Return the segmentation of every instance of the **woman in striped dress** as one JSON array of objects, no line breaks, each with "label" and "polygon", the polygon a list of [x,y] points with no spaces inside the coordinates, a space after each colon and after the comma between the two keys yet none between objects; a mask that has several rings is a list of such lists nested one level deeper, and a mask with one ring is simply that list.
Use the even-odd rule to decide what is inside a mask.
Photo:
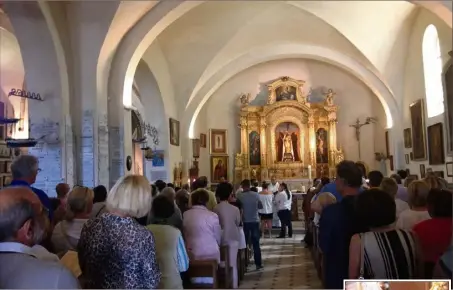
[{"label": "woman in striped dress", "polygon": [[391,195],[379,189],[370,189],[357,196],[356,203],[357,218],[364,221],[370,230],[365,233],[353,235],[350,242],[349,259],[349,279],[355,279],[359,278],[388,280],[395,279],[422,279],[423,275],[423,265],[417,239],[415,235],[410,231],[396,229],[394,225],[396,218],[396,207],[395,202]]}]

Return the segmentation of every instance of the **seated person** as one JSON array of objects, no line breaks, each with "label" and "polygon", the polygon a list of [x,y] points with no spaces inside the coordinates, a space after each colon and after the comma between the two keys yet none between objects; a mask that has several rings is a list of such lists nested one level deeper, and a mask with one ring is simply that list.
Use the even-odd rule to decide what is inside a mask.
[{"label": "seated person", "polygon": [[155,238],[155,243],[157,258],[162,275],[158,289],[183,289],[183,284],[181,278],[180,273],[187,271],[189,266],[189,261],[181,231],[165,222],[174,214],[175,210],[174,203],[165,196],[160,195],[153,199],[152,208],[152,212],[155,214],[151,225],[146,226],[153,234]]}]

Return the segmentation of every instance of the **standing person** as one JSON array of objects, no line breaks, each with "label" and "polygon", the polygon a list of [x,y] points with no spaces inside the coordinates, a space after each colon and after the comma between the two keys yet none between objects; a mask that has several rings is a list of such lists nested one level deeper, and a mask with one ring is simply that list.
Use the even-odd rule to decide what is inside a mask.
[{"label": "standing person", "polygon": [[421,180],[416,180],[411,183],[408,188],[409,203],[410,209],[405,210],[401,212],[398,218],[396,226],[401,229],[412,230],[414,225],[420,222],[431,218],[428,212],[427,203],[427,199],[429,192],[430,188],[428,184]]},{"label": "standing person", "polygon": [[12,187],[24,186],[29,188],[37,195],[41,202],[43,206],[45,211],[48,212],[48,216],[51,222],[53,217],[53,213],[50,199],[46,193],[40,189],[30,186],[35,183],[38,174],[41,170],[39,167],[39,160],[35,156],[29,155],[21,155],[13,161],[11,167],[12,177],[13,179],[10,185]]},{"label": "standing person", "polygon": [[291,206],[292,202],[292,194],[288,188],[287,183],[280,183],[279,193],[275,196],[275,201],[281,223],[281,228],[280,235],[276,238],[286,238],[286,227],[288,227],[288,237],[291,238],[292,236]]},{"label": "standing person", "polygon": [[[274,176],[271,177],[271,182],[269,185],[268,190],[272,193],[273,193],[275,199],[275,195],[278,193],[279,189],[279,184]],[[281,226],[280,220],[278,216],[278,211],[274,202],[273,207],[273,213],[272,226],[276,228],[280,228]]]},{"label": "standing person", "polygon": [[[212,211],[215,207],[217,204],[216,198],[215,194],[211,191],[207,189],[208,185],[208,180],[206,176],[200,176],[194,183],[194,191],[198,189],[202,189],[206,191],[209,195],[209,199],[206,205],[206,208]],[[193,191],[192,193],[189,197],[189,207],[193,206],[192,205],[192,199]]]},{"label": "standing person", "polygon": [[93,188],[94,195],[92,211],[90,215],[90,218],[99,217],[102,213],[106,212],[106,204],[105,202],[107,198],[107,190],[105,186],[101,185],[100,185]]},{"label": "standing person", "polygon": [[354,162],[345,160],[337,164],[335,181],[336,189],[343,197],[340,201],[325,208],[322,213],[320,220],[319,233],[319,246],[323,255],[325,289],[341,289],[343,286],[343,280],[348,278],[349,260],[349,245],[352,235],[358,233],[367,231],[366,227],[356,218],[355,206],[355,197],[360,191],[362,184],[362,174],[360,170]]},{"label": "standing person", "polygon": [[397,219],[401,213],[402,212],[408,209],[409,209],[409,207],[408,203],[398,198],[398,194],[397,194],[399,189],[398,185],[395,179],[393,178],[384,178],[381,183],[380,188],[380,189],[389,194],[395,199],[396,209],[396,213]]},{"label": "standing person", "polygon": [[268,230],[269,238],[271,238],[272,227],[273,211],[273,193],[268,190],[268,188],[269,184],[264,182],[262,185],[263,190],[259,193],[259,197],[261,202],[263,206],[263,208],[259,210],[259,213],[261,221],[261,229],[264,239],[265,230],[267,229]]},{"label": "standing person", "polygon": [[56,191],[58,200],[59,202],[59,206],[54,210],[54,214],[53,223],[54,225],[63,220],[66,213],[66,206],[67,196],[70,190],[70,188],[68,184],[64,183],[59,183],[56,187]]},{"label": "standing person", "polygon": [[238,195],[238,199],[242,207],[243,215],[243,224],[246,241],[248,245],[252,244],[254,255],[254,260],[257,270],[263,269],[262,262],[261,252],[260,245],[260,221],[258,211],[260,209],[263,207],[259,197],[259,194],[250,190],[250,180],[246,179],[242,181],[243,192]]},{"label": "standing person", "polygon": [[404,185],[403,187],[403,179],[400,174],[404,174],[401,172],[405,172],[403,173],[406,174],[406,171],[403,171],[400,170],[398,174],[393,174],[389,177],[393,179],[394,179],[397,184],[398,188],[397,195],[396,193],[396,198],[399,200],[401,200],[407,203],[408,201],[408,194],[407,189]]}]

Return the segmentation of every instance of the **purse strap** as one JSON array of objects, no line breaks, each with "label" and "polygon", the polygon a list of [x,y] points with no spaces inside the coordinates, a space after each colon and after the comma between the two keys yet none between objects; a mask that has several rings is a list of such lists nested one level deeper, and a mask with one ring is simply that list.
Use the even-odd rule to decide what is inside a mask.
[{"label": "purse strap", "polygon": [[360,267],[359,278],[357,279],[364,279],[364,269],[365,251],[365,234],[361,233],[360,234],[361,247],[360,254]]}]

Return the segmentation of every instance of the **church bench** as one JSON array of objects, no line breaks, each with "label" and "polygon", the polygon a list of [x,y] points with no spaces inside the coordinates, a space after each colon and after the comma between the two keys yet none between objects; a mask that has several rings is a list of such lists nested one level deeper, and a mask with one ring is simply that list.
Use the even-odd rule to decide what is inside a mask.
[{"label": "church bench", "polygon": [[244,278],[247,267],[246,253],[246,249],[240,249],[238,250],[237,263],[238,277],[239,283]]},{"label": "church bench", "polygon": [[221,246],[220,249],[220,257],[221,263],[219,264],[217,278],[218,276],[218,286],[224,289],[230,289],[232,288],[233,280],[233,268],[230,264],[229,257],[229,247],[227,246]]},{"label": "church bench", "polygon": [[[219,284],[218,283],[218,264],[217,260],[191,260],[189,264],[189,268],[187,272],[187,276],[190,281],[189,289],[217,289]],[[211,280],[210,283],[202,283],[196,280],[195,279],[199,278],[212,278],[212,282]]]}]

